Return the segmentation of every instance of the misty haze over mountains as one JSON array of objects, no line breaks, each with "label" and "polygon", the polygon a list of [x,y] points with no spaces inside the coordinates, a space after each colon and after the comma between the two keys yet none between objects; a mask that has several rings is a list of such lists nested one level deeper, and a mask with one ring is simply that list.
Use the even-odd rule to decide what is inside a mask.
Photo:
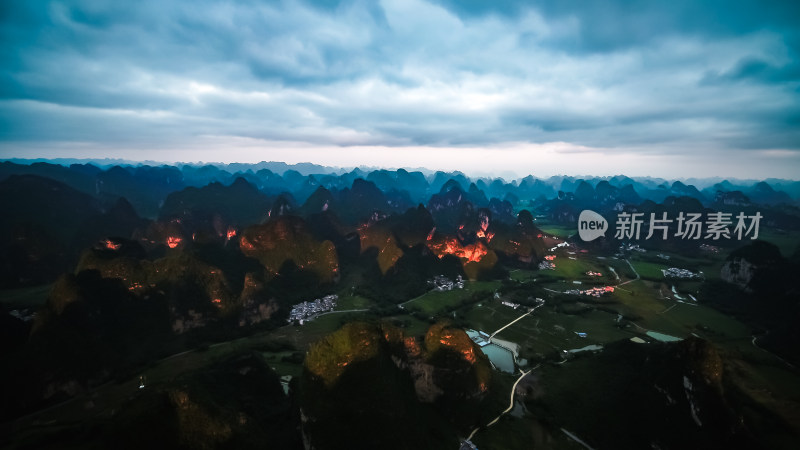
[{"label": "misty haze over mountains", "polygon": [[[419,196],[411,199],[420,202],[426,200],[423,195],[436,193],[449,178],[457,180],[465,191],[473,183],[488,196],[502,198],[509,192],[520,190],[518,195],[533,199],[540,196],[551,198],[557,196],[558,192],[574,192],[583,180],[593,188],[607,184],[615,188],[622,189],[629,185],[642,200],[662,201],[669,195],[694,197],[704,203],[713,201],[718,192],[740,192],[756,203],[796,203],[800,198],[800,181],[774,178],[744,180],[720,177],[677,179],[628,176],[622,174],[614,176],[573,176],[561,175],[542,178],[531,175],[522,178],[472,177],[457,171],[452,172],[432,171],[424,168],[412,169],[386,169],[363,167],[349,169],[329,167],[311,163],[288,164],[281,162],[215,164],[193,163],[168,165],[151,162],[135,162],[119,160],[81,160],[71,159],[43,160],[38,159],[28,160],[10,159],[0,165],[0,178],[15,174],[31,174],[51,177],[84,192],[98,194],[113,193],[113,188],[103,187],[104,179],[113,179],[114,175],[107,175],[116,167],[124,168],[128,176],[116,170],[117,176],[141,183],[150,180],[165,184],[164,192],[174,191],[186,186],[200,187],[212,182],[228,185],[240,176],[266,193],[294,192],[303,182],[310,186],[320,185],[328,189],[340,189],[348,187],[353,180],[360,177],[375,182],[380,189],[408,189]],[[404,185],[406,174],[410,174],[415,184],[411,187]],[[66,175],[68,166],[82,175]],[[90,186],[92,177],[97,177],[98,184],[92,190]],[[142,213],[148,214],[153,210],[150,204]]]}]

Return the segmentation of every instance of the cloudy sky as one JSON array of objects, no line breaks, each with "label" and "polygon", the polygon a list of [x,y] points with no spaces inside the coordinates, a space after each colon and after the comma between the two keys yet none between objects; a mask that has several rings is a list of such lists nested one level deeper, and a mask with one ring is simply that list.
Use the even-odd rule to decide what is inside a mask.
[{"label": "cloudy sky", "polygon": [[549,176],[555,174],[757,177],[800,178],[800,1],[601,0],[516,1],[442,0],[206,1],[44,1],[0,1],[0,158],[25,157],[117,158],[164,161],[305,161],[338,166],[425,167],[483,173]]}]

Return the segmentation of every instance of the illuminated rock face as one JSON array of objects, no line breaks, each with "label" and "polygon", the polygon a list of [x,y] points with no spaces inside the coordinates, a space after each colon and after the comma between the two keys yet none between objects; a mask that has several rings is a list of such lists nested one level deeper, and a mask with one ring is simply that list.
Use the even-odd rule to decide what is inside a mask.
[{"label": "illuminated rock face", "polygon": [[171,236],[167,237],[166,242],[167,246],[172,249],[176,248],[182,241],[181,237],[174,236]]},{"label": "illuminated rock face", "polygon": [[533,224],[532,217],[528,211],[524,210],[520,212],[516,226],[508,226],[501,223],[486,231],[486,242],[488,248],[507,257],[507,261],[525,265],[536,264],[544,257],[545,248],[541,232]]},{"label": "illuminated rock face", "polygon": [[[449,254],[461,259],[467,276],[473,280],[481,271],[490,270],[494,267],[499,253],[520,263],[529,264],[538,260],[545,253],[540,231],[533,224],[532,217],[528,211],[521,211],[517,226],[509,226],[502,222],[493,221],[493,212],[486,208],[482,208],[473,213],[468,211],[461,214],[460,222],[456,225],[453,234],[437,234],[437,228],[432,228],[427,236],[426,245],[440,259]],[[444,212],[449,207],[437,204]]]},{"label": "illuminated rock face", "polygon": [[710,385],[717,385],[722,382],[723,368],[723,361],[716,347],[708,341],[696,338],[690,338],[680,342],[677,348],[677,352],[680,358],[686,361],[686,367],[690,375],[694,378]]},{"label": "illuminated rock face", "polygon": [[186,240],[192,237],[192,231],[188,230],[184,220],[179,218],[167,220],[161,220],[150,223],[145,231],[137,238],[144,247],[149,249],[164,245],[172,249],[179,247]]},{"label": "illuminated rock face", "polygon": [[377,356],[382,339],[381,333],[372,326],[361,323],[351,323],[346,325],[338,331],[328,336],[311,347],[306,358],[306,367],[313,374],[322,379],[327,388],[333,386],[348,366],[354,363],[367,360]]},{"label": "illuminated rock face", "polygon": [[478,230],[482,233],[485,233],[488,229],[490,221],[490,214],[483,210],[482,209],[479,213],[480,230]]},{"label": "illuminated rock face", "polygon": [[405,351],[408,356],[413,358],[414,357],[418,357],[422,355],[422,349],[419,343],[414,337],[406,337],[403,342]]},{"label": "illuminated rock face", "polygon": [[291,260],[299,269],[313,272],[324,282],[332,282],[338,279],[338,257],[333,243],[329,241],[320,242],[315,240],[307,229],[305,222],[300,218],[292,216],[281,216],[272,221],[245,229],[240,238],[239,244],[242,251],[246,256],[257,258],[265,268],[268,278],[277,275],[283,264]]},{"label": "illuminated rock face", "polygon": [[427,241],[427,246],[431,251],[435,255],[440,259],[447,255],[452,255],[460,258],[465,273],[469,279],[473,280],[477,279],[481,272],[490,270],[497,264],[497,256],[494,251],[488,248],[484,241],[480,240],[470,244],[463,244],[456,238],[435,236],[429,241]]},{"label": "illuminated rock face", "polygon": [[[454,429],[452,411],[477,407],[488,388],[491,370],[488,360],[462,330],[442,325],[433,325],[425,338],[404,336],[402,329],[386,324],[350,323],[313,345],[307,355],[300,390],[300,406],[303,413],[301,428],[308,448],[326,449],[345,448],[332,442],[358,442],[358,448],[403,449],[441,449],[458,440],[455,435],[436,441],[443,431]],[[461,423],[454,428],[468,428]]]},{"label": "illuminated rock face", "polygon": [[388,325],[377,326],[363,323],[350,323],[312,346],[306,359],[306,368],[329,388],[333,387],[348,368],[357,363],[366,361],[388,353],[398,367],[409,368],[419,399],[430,402],[451,390],[454,379],[458,396],[467,398],[476,396],[486,391],[491,375],[488,359],[472,341],[463,330],[442,324],[432,325],[422,340],[412,337],[405,337],[401,329]]},{"label": "illuminated rock face", "polygon": [[[484,365],[483,361],[469,362],[463,359],[463,353],[441,349],[429,359],[424,340],[416,337],[404,337],[402,330],[387,324],[350,323],[312,346],[306,357],[305,370],[300,382],[301,427],[306,447],[322,450],[348,448],[354,441],[357,448],[394,449],[442,449],[457,441],[457,436],[443,433],[454,433],[453,415],[445,410],[474,407],[481,395],[480,383],[476,380],[474,367]],[[490,371],[487,361],[484,366]]]},{"label": "illuminated rock face", "polygon": [[378,249],[378,263],[382,274],[386,274],[387,271],[392,268],[403,255],[403,251],[399,248],[392,232],[375,225],[371,226],[363,225],[358,231],[361,247],[361,252],[363,253],[370,248],[374,247]]},{"label": "illuminated rock face", "polygon": [[440,259],[449,254],[461,258],[464,263],[473,262],[480,262],[484,256],[488,253],[488,250],[482,242],[478,241],[472,244],[467,245],[463,245],[455,238],[443,238],[436,240],[432,238],[428,243],[428,248]]},{"label": "illuminated rock face", "polygon": [[[296,419],[292,415],[290,400],[284,393],[278,376],[259,354],[238,353],[197,369],[187,368],[172,380],[149,384],[132,398],[115,415],[114,433],[107,433],[95,443],[88,437],[89,444],[81,447],[95,447],[202,449],[231,448],[241,449],[264,448],[294,449],[303,447],[296,429]],[[88,440],[83,438],[81,445]]]},{"label": "illuminated rock face", "polygon": [[465,346],[460,346],[459,344],[457,335],[451,331],[441,333],[438,337],[439,343],[444,347],[459,352],[463,356],[464,360],[472,364],[474,364],[476,360],[475,352],[473,348]]},{"label": "illuminated rock face", "polygon": [[103,246],[108,250],[116,251],[120,249],[122,245],[121,243],[118,243],[110,239],[106,239],[102,241]]},{"label": "illuminated rock face", "polygon": [[[438,352],[445,351],[461,356],[459,357],[474,367],[478,362],[486,364],[487,358],[462,329],[451,327],[443,323],[439,323],[431,326],[425,336],[425,347],[428,359],[436,358]],[[476,377],[479,385],[488,383],[490,375],[489,372],[478,370]]]},{"label": "illuminated rock face", "polygon": [[149,275],[145,266],[148,262],[143,265],[145,254],[144,250],[137,242],[118,238],[108,238],[98,242],[94,247],[85,251],[76,267],[75,274],[85,270],[97,270],[103,278],[118,279],[132,292],[139,293],[149,286]]},{"label": "illuminated rock face", "polygon": [[478,230],[476,233],[476,237],[487,240],[487,242],[491,242],[495,235],[495,233],[491,232],[487,232],[483,230]]},{"label": "illuminated rock face", "polygon": [[239,326],[244,326],[256,324],[270,319],[281,307],[276,300],[268,295],[265,289],[265,285],[255,273],[247,273],[244,280],[243,287],[239,300],[242,309],[239,315]]},{"label": "illuminated rock face", "polygon": [[75,272],[97,271],[103,279],[118,279],[130,292],[141,298],[146,299],[154,296],[163,298],[169,308],[174,333],[181,333],[189,329],[204,326],[210,321],[227,314],[238,308],[236,300],[237,293],[233,292],[224,272],[220,268],[205,263],[191,254],[180,249],[170,252],[163,258],[152,261],[146,258],[141,246],[135,241],[112,240],[121,247],[116,250],[107,250],[104,240],[96,247],[85,252]]}]

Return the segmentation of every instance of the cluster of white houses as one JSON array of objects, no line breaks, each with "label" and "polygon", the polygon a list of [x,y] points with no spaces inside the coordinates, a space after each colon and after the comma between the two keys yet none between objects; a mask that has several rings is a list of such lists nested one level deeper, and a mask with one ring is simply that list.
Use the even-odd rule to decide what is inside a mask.
[{"label": "cluster of white houses", "polygon": [[501,303],[506,306],[511,307],[511,308],[516,310],[517,309],[521,306],[520,304],[511,302],[509,301],[502,301]]},{"label": "cluster of white houses", "polygon": [[293,306],[288,321],[291,322],[298,321],[302,325],[304,321],[308,321],[312,320],[317,316],[323,313],[331,311],[336,307],[336,303],[338,299],[337,295],[333,294],[311,301],[307,301]]},{"label": "cluster of white houses", "polygon": [[539,271],[540,270],[555,270],[556,267],[555,264],[549,261],[541,261],[538,266]]},{"label": "cluster of white houses", "polygon": [[707,244],[700,244],[699,248],[702,252],[703,251],[714,253],[718,253],[719,252],[719,248],[715,246]]},{"label": "cluster of white houses", "polygon": [[635,252],[645,253],[646,251],[645,249],[640,247],[639,244],[624,243],[620,245],[618,252],[614,255],[619,258],[626,256],[625,255],[625,251],[630,252],[637,251]]},{"label": "cluster of white houses", "polygon": [[699,274],[694,273],[689,270],[685,269],[675,268],[670,268],[666,269],[662,269],[662,274],[663,272],[664,277],[673,278],[688,279],[695,278],[699,278]]},{"label": "cluster of white houses", "polygon": [[455,288],[462,289],[464,288],[464,281],[460,274],[457,276],[455,281],[453,281],[443,275],[436,275],[433,279],[428,281],[428,284],[433,286],[433,290],[438,291],[450,291]]},{"label": "cluster of white houses", "polygon": [[36,315],[36,311],[31,311],[27,309],[23,309],[21,310],[13,310],[9,312],[10,315],[21,321],[26,322],[32,321]]},{"label": "cluster of white houses", "polygon": [[614,286],[605,286],[603,287],[596,287],[584,290],[579,290],[577,289],[565,291],[565,294],[580,295],[584,295],[596,297],[599,297],[604,294],[614,292]]}]

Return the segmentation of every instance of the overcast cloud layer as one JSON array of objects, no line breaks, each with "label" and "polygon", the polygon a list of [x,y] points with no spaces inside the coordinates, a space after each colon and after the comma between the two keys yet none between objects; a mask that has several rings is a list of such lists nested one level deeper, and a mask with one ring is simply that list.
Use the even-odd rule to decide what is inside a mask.
[{"label": "overcast cloud layer", "polygon": [[526,174],[581,173],[680,176],[798,177],[800,166],[800,3],[793,1],[562,1],[546,2],[385,0],[380,2],[136,1],[83,1],[7,1],[0,3],[0,157],[117,157],[171,161],[308,161],[345,166],[361,164],[511,172]]}]

